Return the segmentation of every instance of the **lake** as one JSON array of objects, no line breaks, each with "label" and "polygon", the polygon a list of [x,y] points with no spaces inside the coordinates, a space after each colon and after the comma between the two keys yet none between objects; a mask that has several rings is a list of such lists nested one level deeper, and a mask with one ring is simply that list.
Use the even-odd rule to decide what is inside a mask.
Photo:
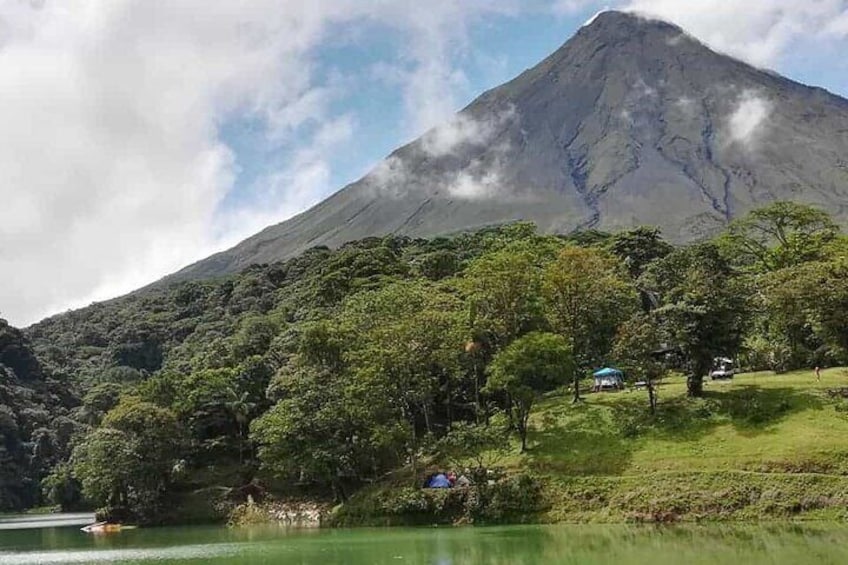
[{"label": "lake", "polygon": [[[568,564],[680,564],[735,563],[776,565],[805,563],[848,564],[848,527],[827,523],[751,525],[671,526],[658,527],[621,525],[533,526],[474,528],[373,529],[287,532],[277,528],[172,527],[134,530],[96,537],[79,532],[78,526],[64,525],[73,518],[30,516],[0,521],[0,564],[102,563],[155,564],[179,563],[367,565],[376,564],[430,564],[434,565],[563,563]],[[10,529],[16,519],[27,529]],[[33,528],[39,519],[49,527]]]}]

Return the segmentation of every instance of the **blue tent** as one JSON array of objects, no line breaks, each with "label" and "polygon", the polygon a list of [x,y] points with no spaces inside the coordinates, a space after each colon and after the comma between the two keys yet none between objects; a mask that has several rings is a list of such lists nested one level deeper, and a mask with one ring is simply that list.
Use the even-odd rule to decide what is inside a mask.
[{"label": "blue tent", "polygon": [[594,380],[594,390],[598,391],[606,389],[611,389],[620,390],[624,388],[624,376],[621,370],[607,367],[594,372],[593,374]]},{"label": "blue tent", "polygon": [[446,475],[442,473],[438,473],[431,476],[427,481],[424,488],[432,488],[436,489],[443,488],[451,488],[451,484]]}]

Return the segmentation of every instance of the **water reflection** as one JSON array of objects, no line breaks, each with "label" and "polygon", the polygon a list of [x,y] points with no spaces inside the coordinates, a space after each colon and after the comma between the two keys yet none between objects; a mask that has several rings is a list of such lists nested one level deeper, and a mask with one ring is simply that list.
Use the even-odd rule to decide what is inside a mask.
[{"label": "water reflection", "polygon": [[80,533],[76,527],[0,532],[0,565],[42,563],[195,563],[254,564],[271,563],[336,565],[409,564],[442,565],[555,563],[589,565],[614,562],[620,565],[648,563],[658,565],[733,563],[782,565],[804,563],[848,563],[848,529],[840,524],[823,524],[674,526],[658,527],[601,524],[573,526],[530,526],[499,528],[454,528],[323,531],[289,531],[273,528],[230,529],[213,527],[163,528],[130,531],[111,536],[93,537]]},{"label": "water reflection", "polygon": [[41,514],[0,516],[0,530],[38,529],[77,526],[85,525],[94,521],[94,513],[62,513],[60,514]]}]

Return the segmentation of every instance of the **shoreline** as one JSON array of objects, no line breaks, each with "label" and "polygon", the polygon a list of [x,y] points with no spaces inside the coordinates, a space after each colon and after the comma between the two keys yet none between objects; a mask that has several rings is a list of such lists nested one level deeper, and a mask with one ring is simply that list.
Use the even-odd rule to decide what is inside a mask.
[{"label": "shoreline", "polygon": [[[360,491],[345,503],[332,508],[325,503],[305,527],[336,528],[429,526],[552,524],[606,524],[745,523],[810,521],[841,522],[848,520],[848,476],[807,473],[759,473],[750,471],[676,472],[624,477],[518,478],[513,481],[535,481],[537,493],[521,501],[504,499],[504,490],[516,495],[515,484],[496,493],[483,493],[476,487],[440,490],[385,486]],[[284,500],[239,505],[228,523],[235,526],[262,523],[276,523],[288,527],[296,526],[298,510],[289,508]],[[300,509],[306,503],[298,501]]]}]

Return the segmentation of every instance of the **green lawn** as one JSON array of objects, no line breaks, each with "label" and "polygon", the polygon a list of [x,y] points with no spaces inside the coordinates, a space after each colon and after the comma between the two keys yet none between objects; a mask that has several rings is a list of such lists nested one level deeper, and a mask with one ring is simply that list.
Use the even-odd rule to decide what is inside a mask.
[{"label": "green lawn", "polygon": [[687,519],[732,517],[739,518],[826,514],[831,516],[848,501],[848,410],[848,401],[831,399],[826,390],[848,386],[848,369],[824,370],[818,383],[812,370],[779,375],[764,373],[739,375],[732,381],[706,383],[705,399],[686,399],[684,378],[672,378],[660,385],[658,414],[649,415],[646,391],[587,394],[583,404],[572,405],[567,394],[552,394],[534,410],[527,454],[512,454],[504,463],[512,471],[528,470],[550,482],[551,520],[616,519],[670,514]]}]

